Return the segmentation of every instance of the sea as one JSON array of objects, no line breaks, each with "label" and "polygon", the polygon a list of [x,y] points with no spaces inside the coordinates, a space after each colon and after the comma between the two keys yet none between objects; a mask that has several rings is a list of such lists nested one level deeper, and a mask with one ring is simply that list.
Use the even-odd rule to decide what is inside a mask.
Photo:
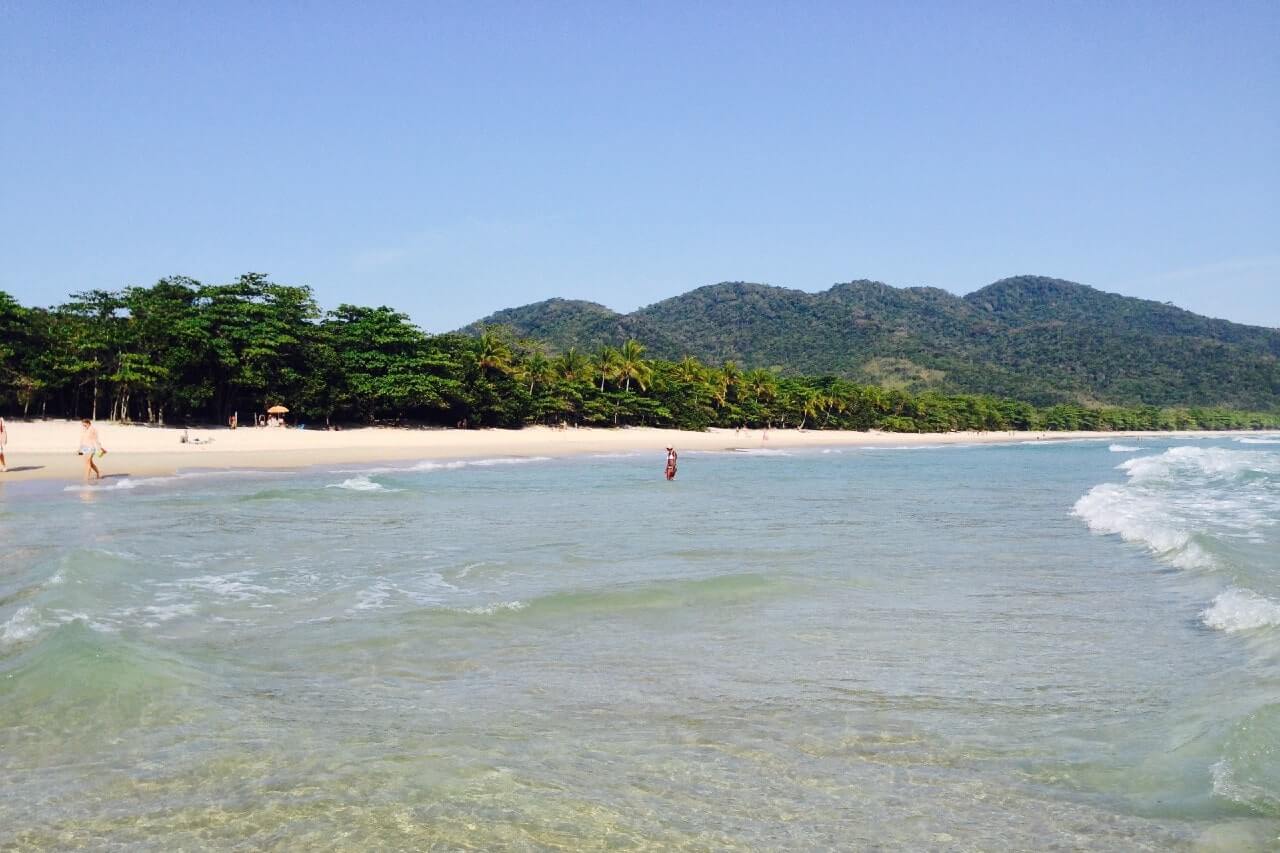
[{"label": "sea", "polygon": [[1280,435],[1252,434],[992,445],[682,452],[677,480],[663,480],[665,452],[570,458],[505,458],[135,478],[110,459],[104,484],[6,484],[0,503],[0,848],[27,850],[1161,850],[1280,850]]}]

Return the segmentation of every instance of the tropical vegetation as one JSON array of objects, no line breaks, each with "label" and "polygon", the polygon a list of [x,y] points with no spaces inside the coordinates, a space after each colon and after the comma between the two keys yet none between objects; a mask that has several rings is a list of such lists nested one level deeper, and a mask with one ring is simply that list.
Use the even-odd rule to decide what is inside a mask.
[{"label": "tropical vegetation", "polygon": [[188,278],[167,278],[151,286],[79,293],[55,308],[26,307],[0,291],[0,413],[30,417],[92,417],[153,423],[224,422],[233,412],[244,416],[287,404],[296,420],[313,427],[334,423],[407,423],[507,427],[536,424],[669,426],[696,430],[713,426],[906,431],[1247,428],[1280,427],[1280,411],[1245,412],[1216,406],[1090,405],[1071,400],[1042,405],[1001,396],[886,387],[833,374],[809,376],[727,360],[711,363],[692,355],[655,359],[642,341],[627,337],[585,350],[571,345],[558,350],[499,326],[484,326],[471,333],[427,334],[393,308],[346,305],[322,312],[309,288],[278,284],[259,274],[247,274],[228,284],[204,284]]}]

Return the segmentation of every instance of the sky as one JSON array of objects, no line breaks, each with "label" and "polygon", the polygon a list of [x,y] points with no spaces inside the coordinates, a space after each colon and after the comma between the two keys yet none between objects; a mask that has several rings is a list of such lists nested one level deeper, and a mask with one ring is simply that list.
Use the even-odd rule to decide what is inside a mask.
[{"label": "sky", "polygon": [[744,280],[815,291],[855,278],[968,292],[1011,274],[1046,274],[1242,322],[1280,327],[1280,3],[1272,2],[683,2],[185,2],[77,3],[0,1],[0,287],[26,304],[56,305],[74,291],[148,284],[174,274],[218,284],[250,271],[313,287],[321,306],[390,304],[433,333],[453,329],[500,309],[554,297],[588,299],[625,312],[709,283]]}]

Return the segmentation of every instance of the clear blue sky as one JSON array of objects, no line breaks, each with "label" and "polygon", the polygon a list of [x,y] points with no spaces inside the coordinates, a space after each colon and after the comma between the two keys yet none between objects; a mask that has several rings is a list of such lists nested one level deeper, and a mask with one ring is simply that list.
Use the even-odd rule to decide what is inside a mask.
[{"label": "clear blue sky", "polygon": [[1280,2],[1031,3],[336,3],[68,3],[0,1],[0,287],[29,304],[57,304],[72,290],[146,284],[175,273],[217,283],[251,270],[315,288],[321,304],[391,304],[431,331],[448,330],[499,309],[555,296],[592,299],[623,311],[721,280],[751,280],[815,291],[855,277],[968,292],[1009,274],[1044,273],[1241,321],[1280,327]]}]

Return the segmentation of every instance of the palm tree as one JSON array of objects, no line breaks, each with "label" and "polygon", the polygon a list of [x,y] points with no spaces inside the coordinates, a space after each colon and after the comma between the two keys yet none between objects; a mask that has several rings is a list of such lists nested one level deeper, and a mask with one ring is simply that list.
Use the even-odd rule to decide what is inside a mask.
[{"label": "palm tree", "polygon": [[731,361],[725,361],[713,377],[714,387],[714,394],[719,405],[723,407],[728,403],[730,390],[736,386],[740,379],[741,374],[735,363]]},{"label": "palm tree", "polygon": [[652,376],[652,368],[650,363],[642,357],[646,348],[636,340],[632,339],[625,342],[617,354],[617,359],[615,364],[616,378],[625,381],[625,389],[629,394],[633,379],[641,390],[645,390]]},{"label": "palm tree", "polygon": [[573,382],[590,375],[591,365],[590,360],[574,347],[570,347],[555,361],[555,366],[562,378],[567,381]]},{"label": "palm tree", "polygon": [[[621,348],[615,352],[613,368],[615,381],[623,381],[625,394],[630,394],[633,380],[641,390],[645,390],[652,377],[652,365],[642,357],[646,348],[637,341],[632,339],[625,342]],[[614,422],[616,427],[619,418],[620,398],[615,405]]]},{"label": "palm tree", "polygon": [[513,354],[510,346],[501,334],[491,329],[486,329],[480,336],[474,355],[475,364],[483,373],[487,374],[491,371],[500,374],[507,375],[513,372]]},{"label": "palm tree", "polygon": [[811,418],[815,418],[822,408],[822,396],[812,388],[802,387],[796,390],[794,402],[802,413],[802,419],[798,428],[800,432],[804,430],[806,422]]},{"label": "palm tree", "polygon": [[776,397],[777,388],[776,379],[772,373],[763,369],[755,369],[743,374],[741,381],[741,385],[746,392],[759,403],[763,403]]},{"label": "palm tree", "polygon": [[822,395],[820,402],[826,414],[823,423],[823,429],[829,423],[833,413],[845,414],[848,409],[848,403],[845,397],[836,394]]},{"label": "palm tree", "polygon": [[690,384],[699,384],[706,381],[706,370],[700,362],[692,356],[685,356],[680,362],[675,365],[674,375],[677,380]]},{"label": "palm tree", "polygon": [[535,387],[538,383],[547,384],[553,380],[556,374],[552,364],[541,351],[535,350],[526,359],[521,368],[522,378],[529,382],[529,395],[533,395]]},{"label": "palm tree", "polygon": [[595,356],[593,365],[600,378],[600,392],[603,393],[606,379],[617,379],[618,350],[604,344]]}]

